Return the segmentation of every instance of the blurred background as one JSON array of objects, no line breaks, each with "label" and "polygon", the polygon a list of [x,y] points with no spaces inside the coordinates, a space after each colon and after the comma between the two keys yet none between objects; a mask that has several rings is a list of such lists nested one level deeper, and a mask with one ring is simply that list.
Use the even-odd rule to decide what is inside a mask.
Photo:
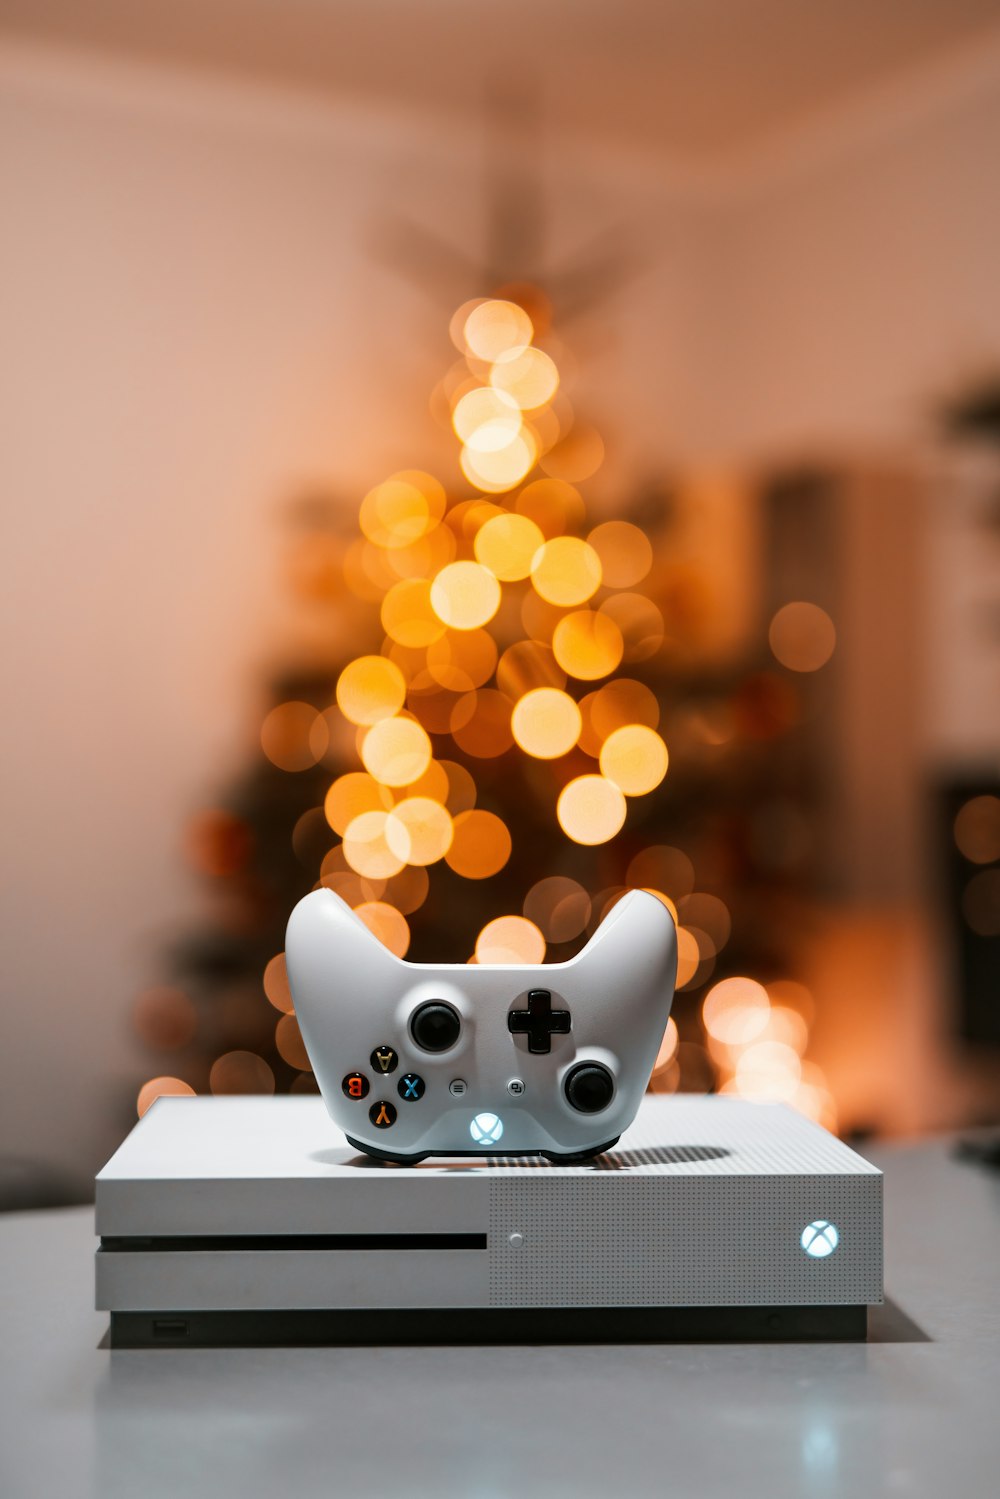
[{"label": "blurred background", "polygon": [[656,890],[678,916],[682,982],[650,1086],[785,1100],[845,1135],[907,1134],[995,1121],[1000,1099],[1000,12],[998,0],[841,0],[804,7],[789,0],[517,0],[486,10],[448,0],[170,0],[0,0],[0,153],[5,646],[4,1001],[0,1075],[0,1206],[86,1199],[93,1173],[158,1093],[313,1090],[284,978],[281,934],[293,902],[320,881],[344,895],[388,946],[417,960],[561,961],[573,955],[628,884]]}]

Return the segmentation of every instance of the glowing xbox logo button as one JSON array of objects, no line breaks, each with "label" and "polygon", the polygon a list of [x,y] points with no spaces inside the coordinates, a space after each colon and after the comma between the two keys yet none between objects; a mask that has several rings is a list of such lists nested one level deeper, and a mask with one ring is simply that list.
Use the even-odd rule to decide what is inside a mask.
[{"label": "glowing xbox logo button", "polygon": [[474,1117],[469,1126],[472,1139],[477,1144],[491,1145],[496,1143],[501,1139],[503,1132],[503,1122],[495,1113],[483,1112]]},{"label": "glowing xbox logo button", "polygon": [[802,1249],[812,1258],[825,1258],[834,1252],[839,1242],[839,1232],[834,1224],[826,1220],[818,1220],[809,1224],[802,1232],[800,1240]]}]

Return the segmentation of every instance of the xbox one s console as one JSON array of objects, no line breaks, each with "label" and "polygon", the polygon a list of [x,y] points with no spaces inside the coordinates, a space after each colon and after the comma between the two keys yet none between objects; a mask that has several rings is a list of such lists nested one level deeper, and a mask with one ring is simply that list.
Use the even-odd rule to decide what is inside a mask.
[{"label": "xbox one s console", "polygon": [[379,1159],[412,1165],[432,1155],[478,1155],[491,1148],[508,1156],[539,1155],[554,1161],[584,1160],[611,1148],[634,1118],[647,1085],[670,1012],[677,962],[675,923],[663,902],[643,890],[631,890],[614,906],[582,951],[566,962],[546,965],[411,964],[394,956],[335,893],[323,887],[302,898],[290,916],[285,949],[290,987],[302,1036],[329,1114],[355,1148]]},{"label": "xbox one s console", "polygon": [[[646,1095],[617,1145],[585,1162],[554,1161],[543,1154],[508,1156],[485,1140],[475,1155],[433,1155],[407,1166],[374,1159],[332,1124],[320,1097],[161,1097],[143,1117],[97,1179],[97,1306],[110,1312],[113,1348],[283,1344],[839,1339],[865,1337],[867,1307],[882,1300],[882,1178],[879,1172],[829,1133],[785,1107],[714,1097]],[[378,1035],[369,1047],[402,1041],[403,1026]],[[546,1141],[565,1151],[580,1137],[549,1134]],[[360,1047],[385,1015],[377,1006]],[[511,1107],[496,1095],[497,1113]]]}]

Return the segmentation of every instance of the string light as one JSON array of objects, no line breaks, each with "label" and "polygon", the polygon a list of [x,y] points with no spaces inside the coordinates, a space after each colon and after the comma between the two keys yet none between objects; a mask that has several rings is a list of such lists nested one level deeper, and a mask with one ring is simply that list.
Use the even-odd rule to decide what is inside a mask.
[{"label": "string light", "polygon": [[[533,850],[517,850],[505,818],[476,802],[502,800],[508,754],[521,756],[537,813],[571,845],[599,848],[618,838],[632,804],[655,793],[669,770],[669,745],[680,757],[693,734],[699,745],[724,746],[735,736],[772,739],[797,719],[798,699],[785,674],[760,672],[728,700],[672,716],[663,731],[658,696],[622,666],[647,661],[664,647],[669,623],[641,586],[656,568],[672,631],[678,610],[694,608],[688,581],[667,573],[642,528],[621,518],[590,525],[579,485],[605,460],[601,436],[574,412],[560,377],[561,353],[547,338],[550,308],[535,287],[512,287],[463,303],[448,328],[460,356],[434,392],[433,412],[459,443],[459,465],[473,497],[451,497],[437,478],[420,470],[398,470],[368,489],[359,506],[359,536],[342,550],[342,578],[353,607],[377,608],[384,638],[346,664],[336,681],[336,706],[289,700],[273,707],[261,728],[264,753],[281,771],[340,770],[294,829],[295,855],[351,906],[379,940],[400,959],[411,947],[411,915],[421,909],[441,877],[487,883],[507,867],[525,869]],[[724,1089],[751,1098],[781,1098],[825,1120],[833,1107],[822,1075],[806,1060],[811,998],[790,980],[768,986],[741,975],[711,985],[699,1009],[704,1045],[669,1022],[654,1067],[653,1086],[667,1092],[705,1077],[712,1061]],[[705,986],[730,938],[732,918],[723,900],[696,887],[693,863],[681,849],[657,844],[632,851],[624,880],[593,895],[568,875],[540,872],[523,897],[522,911],[484,922],[471,961],[482,964],[543,962],[548,946],[578,942],[631,886],[648,890],[667,906],[678,924],[678,987]],[[773,655],[788,672],[815,671],[829,659],[837,642],[833,622],[817,605],[792,601],[774,615],[768,634]],[[244,867],[250,852],[249,830],[229,812],[207,815],[192,846],[198,866],[217,876]],[[308,1061],[295,1018],[282,953],[264,969],[264,993],[275,1012],[274,1051],[309,1087]],[[954,824],[957,846],[973,865],[1000,858],[1000,803],[988,796],[967,802]],[[216,1092],[274,1090],[274,1072],[255,1052],[230,1052],[215,1060],[209,1085]],[[973,930],[993,929],[996,881],[971,869],[963,910]],[[298,563],[303,589],[319,598],[335,592],[335,548],[327,547],[320,562]],[[161,1090],[192,1091],[180,1078],[158,1078],[144,1085],[140,1108]],[[135,1020],[144,1035],[170,1029],[147,1002]],[[602,879],[622,878],[611,862]]]}]

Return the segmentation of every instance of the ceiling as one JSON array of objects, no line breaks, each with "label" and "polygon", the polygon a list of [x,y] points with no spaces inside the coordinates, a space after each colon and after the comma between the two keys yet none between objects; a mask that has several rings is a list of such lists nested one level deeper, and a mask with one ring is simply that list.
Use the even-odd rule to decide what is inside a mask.
[{"label": "ceiling", "polygon": [[965,51],[1000,26],[1000,0],[500,0],[215,0],[0,0],[0,27],[13,39],[94,47],[126,55],[203,67],[302,87],[343,99],[449,116],[458,122],[480,116],[488,88],[534,79],[550,127],[561,132],[642,146],[699,164],[803,128],[813,118]]}]

